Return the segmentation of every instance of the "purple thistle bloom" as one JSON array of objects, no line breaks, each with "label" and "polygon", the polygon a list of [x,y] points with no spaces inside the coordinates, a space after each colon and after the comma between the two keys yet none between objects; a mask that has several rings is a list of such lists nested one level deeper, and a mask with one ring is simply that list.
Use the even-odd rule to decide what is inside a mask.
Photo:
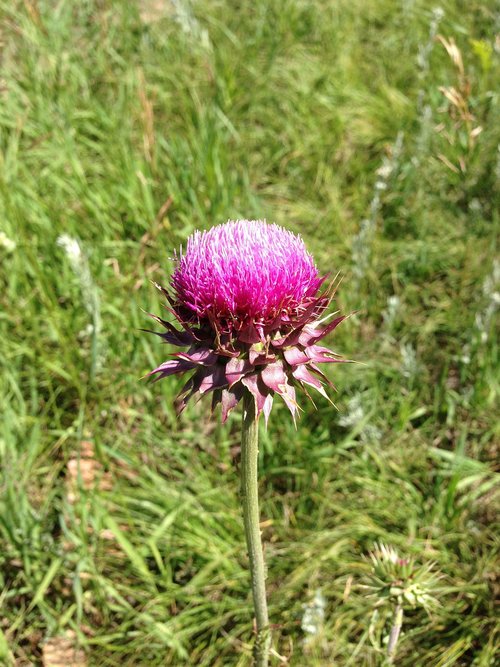
[{"label": "purple thistle bloom", "polygon": [[182,327],[178,330],[171,323],[152,315],[167,331],[159,334],[169,344],[188,347],[187,351],[178,353],[151,372],[158,379],[187,371],[193,372],[177,398],[177,411],[182,412],[191,396],[213,392],[212,408],[221,402],[223,422],[248,389],[254,397],[257,415],[263,412],[267,422],[275,393],[280,395],[294,417],[298,408],[295,395],[295,386],[313,387],[326,397],[323,382],[330,383],[316,364],[343,361],[334,352],[316,344],[346,318],[342,315],[323,327],[321,317],[335,295],[332,288],[319,293],[325,278],[320,276],[312,258],[300,237],[281,227],[261,221],[238,220],[225,223],[204,232],[195,232],[188,240],[186,252],[175,258],[176,266],[171,282],[171,291],[158,286],[171,305],[168,309]]},{"label": "purple thistle bloom", "polygon": [[220,327],[231,331],[235,326],[242,328],[249,324],[255,324],[261,331],[270,326],[276,328],[278,315],[297,313],[305,300],[316,294],[321,282],[312,258],[307,252],[301,238],[278,226],[260,221],[237,221],[215,227],[208,232],[196,232],[189,238],[186,253],[180,260],[172,279],[172,284],[178,300],[200,318],[212,318]]}]

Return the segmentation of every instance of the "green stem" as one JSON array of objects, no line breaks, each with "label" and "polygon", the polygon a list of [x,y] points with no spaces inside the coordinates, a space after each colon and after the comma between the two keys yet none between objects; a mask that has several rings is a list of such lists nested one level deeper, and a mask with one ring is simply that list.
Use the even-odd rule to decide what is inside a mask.
[{"label": "green stem", "polygon": [[246,390],[243,400],[242,436],[241,453],[241,492],[246,540],[250,564],[253,597],[257,630],[257,635],[254,647],[254,659],[256,667],[267,667],[269,658],[271,639],[266,598],[265,581],[265,569],[261,538],[258,499],[258,420],[255,413],[254,397]]},{"label": "green stem", "polygon": [[393,624],[390,631],[387,653],[388,660],[388,664],[391,665],[394,663],[396,648],[403,622],[403,610],[402,605],[398,603],[395,609],[393,619]]}]

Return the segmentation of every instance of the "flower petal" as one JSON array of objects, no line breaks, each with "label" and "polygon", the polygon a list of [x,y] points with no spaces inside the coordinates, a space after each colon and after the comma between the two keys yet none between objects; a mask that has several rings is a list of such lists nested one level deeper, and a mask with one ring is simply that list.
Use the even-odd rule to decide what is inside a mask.
[{"label": "flower petal", "polygon": [[[165,343],[180,347],[188,345],[192,343],[194,339],[191,337],[187,338],[188,334],[185,332],[179,332],[175,333],[167,332],[168,333],[154,331],[152,330],[142,328],[138,330],[145,332],[153,334],[162,338]],[[187,336],[183,340],[182,336]]]},{"label": "flower petal", "polygon": [[148,373],[146,377],[154,375],[159,376],[154,379],[154,383],[155,382],[165,377],[179,373],[191,370],[194,368],[194,364],[191,363],[184,360],[170,360],[163,363],[158,367],[149,373]]},{"label": "flower petal", "polygon": [[275,354],[269,352],[266,348],[267,347],[260,342],[251,346],[249,352],[249,360],[252,365],[261,365],[268,364],[274,361],[276,358]]},{"label": "flower petal", "polygon": [[341,322],[345,320],[347,316],[340,316],[326,326],[321,329],[315,329],[310,326],[305,326],[299,338],[299,343],[306,347],[314,344],[335,329]]},{"label": "flower petal", "polygon": [[336,391],[336,387],[335,386],[331,381],[323,372],[314,362],[311,362],[308,368],[321,378],[322,382],[323,381],[330,387],[335,391]]},{"label": "flower petal", "polygon": [[301,365],[293,369],[292,372],[293,377],[300,382],[305,383],[310,386],[313,387],[323,395],[324,397],[328,399],[328,397],[320,380],[311,373],[305,365]]},{"label": "flower petal", "polygon": [[266,426],[267,428],[269,416],[272,408],[273,402],[273,394],[269,393],[264,402],[263,409],[263,410]]},{"label": "flower petal", "polygon": [[[151,332],[164,338],[170,343],[181,346],[182,345],[190,345],[195,340],[195,336],[189,330],[180,331],[174,327],[171,323],[147,311],[146,314],[167,330],[168,334],[155,332]],[[166,338],[169,333],[171,338],[171,340]]]},{"label": "flower petal", "polygon": [[263,382],[268,388],[276,392],[281,393],[282,389],[286,384],[287,381],[282,362],[280,360],[264,366],[260,374]]},{"label": "flower petal", "polygon": [[257,329],[253,324],[251,324],[241,329],[238,333],[237,337],[241,342],[249,344],[253,344],[261,341],[261,335]]},{"label": "flower petal", "polygon": [[309,363],[311,359],[306,352],[301,350],[297,347],[291,347],[283,349],[283,354],[286,360],[291,366],[295,366],[299,364]]},{"label": "flower petal", "polygon": [[200,394],[204,394],[214,390],[225,386],[227,382],[225,376],[224,367],[221,365],[216,365],[203,370],[202,377],[198,390]]},{"label": "flower petal", "polygon": [[241,399],[243,395],[243,386],[239,385],[231,389],[223,389],[222,392],[221,402],[222,406],[222,416],[221,418],[223,423],[226,422],[227,418],[229,414],[236,406]]},{"label": "flower petal", "polygon": [[278,361],[263,368],[260,374],[263,382],[267,387],[281,396],[289,409],[295,422],[295,414],[298,409],[298,405],[296,401],[295,391],[294,387],[288,384],[286,375],[283,368],[282,362]]},{"label": "flower petal", "polygon": [[269,394],[269,390],[262,381],[258,373],[253,373],[242,378],[241,382],[252,394],[255,400],[256,416],[258,416],[263,410],[267,395]]},{"label": "flower petal", "polygon": [[180,359],[183,359],[190,362],[196,365],[208,366],[212,366],[217,363],[218,359],[217,353],[212,350],[208,348],[199,348],[199,349],[185,353],[181,352],[174,355]]},{"label": "flower petal", "polygon": [[319,363],[341,363],[346,361],[345,359],[341,359],[338,355],[328,348],[322,346],[312,345],[305,348],[305,352],[308,358],[312,361]]},{"label": "flower petal", "polygon": [[252,369],[252,365],[249,360],[245,359],[237,358],[231,358],[228,362],[225,367],[225,376],[230,386],[234,385],[237,382],[247,373]]},{"label": "flower petal", "polygon": [[292,415],[295,424],[296,421],[296,412],[298,412],[299,407],[296,401],[296,396],[295,389],[293,386],[286,384],[282,391],[278,392],[284,401]]},{"label": "flower petal", "polygon": [[175,399],[174,404],[177,415],[180,415],[193,395],[197,392],[201,382],[201,378],[198,371],[187,381]]}]

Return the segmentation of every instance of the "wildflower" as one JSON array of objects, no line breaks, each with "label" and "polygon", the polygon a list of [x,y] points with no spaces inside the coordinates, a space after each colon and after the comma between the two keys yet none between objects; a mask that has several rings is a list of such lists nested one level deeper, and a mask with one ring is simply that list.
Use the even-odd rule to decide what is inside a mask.
[{"label": "wildflower", "polygon": [[381,543],[375,545],[375,550],[369,554],[372,564],[372,568],[367,585],[363,586],[373,597],[377,598],[378,605],[387,600],[406,604],[413,608],[420,606],[427,610],[438,604],[435,594],[441,575],[436,571],[434,562],[417,565],[413,557],[402,558],[393,547]]},{"label": "wildflower", "polygon": [[186,252],[175,256],[175,268],[169,289],[156,285],[167,298],[170,313],[176,318],[179,328],[157,316],[151,316],[167,330],[158,334],[167,343],[189,349],[174,355],[151,372],[158,379],[192,370],[192,375],[181,390],[176,403],[178,412],[182,411],[191,397],[213,392],[212,409],[221,402],[223,422],[242,398],[246,388],[254,398],[256,416],[263,412],[267,422],[275,393],[283,399],[295,419],[297,408],[295,390],[297,386],[314,388],[326,397],[324,382],[333,386],[318,367],[318,363],[333,363],[342,361],[336,353],[318,343],[346,318],[340,315],[325,325],[330,316],[322,317],[334,296],[334,286],[320,291],[326,277],[321,277],[300,236],[276,225],[260,221],[237,220],[216,226],[206,232],[195,232],[188,240]]},{"label": "wildflower", "polygon": [[330,316],[323,316],[334,295],[334,286],[321,291],[325,278],[320,276],[312,258],[300,237],[276,225],[260,221],[238,220],[216,226],[205,232],[195,232],[188,240],[186,252],[175,256],[175,268],[169,289],[157,286],[167,298],[169,311],[176,319],[179,327],[152,314],[154,319],[167,330],[163,333],[154,332],[167,343],[189,349],[176,354],[149,373],[157,379],[186,372],[192,373],[177,398],[177,411],[181,412],[191,397],[213,392],[212,410],[221,402],[223,422],[237,404],[242,400],[241,477],[241,497],[255,612],[256,636],[253,653],[256,667],[268,667],[271,637],[265,585],[265,569],[258,504],[258,417],[263,412],[267,422],[275,393],[283,399],[295,419],[297,408],[295,386],[312,387],[326,396],[323,383],[329,382],[317,364],[343,361],[335,353],[317,343],[346,319],[342,315],[325,325]]},{"label": "wildflower", "polygon": [[[393,665],[396,655],[398,641],[403,626],[404,612],[405,607],[415,608],[421,607],[428,613],[440,603],[436,595],[439,591],[438,583],[443,576],[436,570],[436,564],[431,561],[417,566],[413,557],[401,557],[394,547],[379,542],[369,555],[372,566],[367,583],[361,586],[368,591],[369,596],[376,600],[376,607],[386,604],[392,607],[392,620],[390,629],[387,639],[387,656],[386,665]],[[372,618],[374,620],[378,615],[375,608]]]}]

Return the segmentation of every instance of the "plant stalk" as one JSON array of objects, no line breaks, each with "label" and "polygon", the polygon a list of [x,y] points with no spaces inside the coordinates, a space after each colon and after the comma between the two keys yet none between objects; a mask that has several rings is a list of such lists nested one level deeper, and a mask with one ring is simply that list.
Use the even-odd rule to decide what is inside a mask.
[{"label": "plant stalk", "polygon": [[258,501],[258,420],[255,413],[254,397],[246,390],[243,400],[242,436],[241,445],[241,493],[246,541],[249,558],[257,634],[253,651],[255,667],[267,667],[268,663],[271,640],[265,588],[265,568],[260,529],[260,521]]},{"label": "plant stalk", "polygon": [[403,620],[403,610],[402,606],[399,602],[395,608],[393,619],[393,624],[391,628],[389,638],[387,651],[388,663],[390,665],[392,665],[394,661],[395,653],[398,640],[402,626]]}]

